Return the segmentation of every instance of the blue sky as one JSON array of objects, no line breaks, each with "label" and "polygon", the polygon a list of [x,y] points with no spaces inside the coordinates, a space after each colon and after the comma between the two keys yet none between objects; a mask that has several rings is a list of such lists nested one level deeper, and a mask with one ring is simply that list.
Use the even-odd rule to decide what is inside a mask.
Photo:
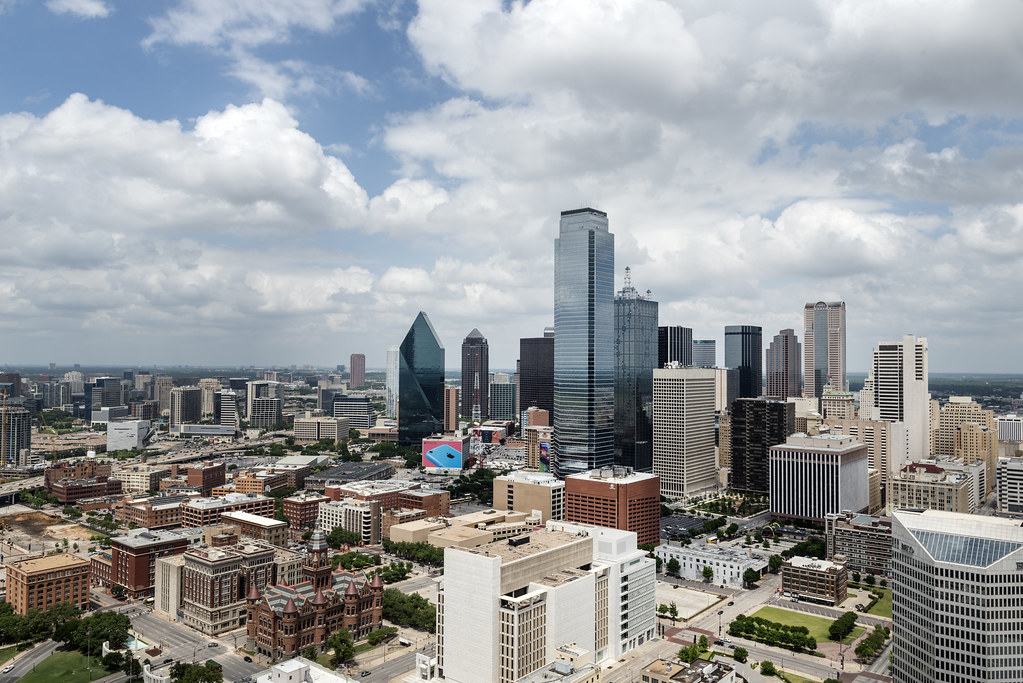
[{"label": "blue sky", "polygon": [[767,340],[781,328],[799,328],[803,302],[843,298],[848,304],[850,369],[865,369],[875,343],[913,333],[929,338],[934,371],[1023,371],[1018,350],[1023,313],[1015,293],[1023,258],[1023,208],[1018,193],[1023,165],[1023,53],[1014,29],[1023,24],[1023,6],[1014,2],[821,2],[763,3],[650,0],[292,0],[179,0],[145,3],[110,0],[0,1],[0,362],[330,364],[364,351],[369,366],[383,366],[386,346],[398,343],[419,309],[428,311],[455,367],[461,338],[476,326],[490,339],[494,365],[513,367],[519,337],[538,335],[552,320],[553,245],[559,210],[591,205],[609,212],[619,282],[628,264],[635,284],[660,302],[662,323],[693,326],[696,337],[722,338],[725,324],[760,324]]}]

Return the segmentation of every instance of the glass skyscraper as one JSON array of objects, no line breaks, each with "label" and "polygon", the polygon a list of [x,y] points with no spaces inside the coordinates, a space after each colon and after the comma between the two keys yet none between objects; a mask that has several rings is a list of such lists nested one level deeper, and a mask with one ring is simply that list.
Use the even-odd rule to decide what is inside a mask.
[{"label": "glass skyscraper", "polygon": [[552,448],[552,470],[559,478],[614,464],[614,237],[609,231],[606,213],[589,208],[561,212],[559,237],[555,241],[555,273],[554,408]]},{"label": "glass skyscraper", "polygon": [[657,331],[658,339],[658,349],[657,368],[664,368],[667,363],[675,362],[684,367],[690,367],[694,365],[693,356],[693,348],[692,329],[681,326],[660,326]]},{"label": "glass skyscraper", "polygon": [[[615,365],[614,458],[616,465],[628,466],[642,472],[652,472],[652,425],[653,369],[657,367],[659,350],[658,333],[658,304],[648,296],[642,296],[632,285],[627,267],[625,287],[616,294],[614,303],[615,325],[614,359]],[[691,343],[686,343],[686,351],[691,351]]]},{"label": "glass skyscraper", "polygon": [[763,383],[762,378],[763,352],[761,327],[749,325],[736,325],[725,327],[725,366],[729,368],[735,368],[739,370],[739,379],[738,398],[755,398],[761,395]]},{"label": "glass skyscraper", "polygon": [[487,339],[475,328],[464,338],[461,349],[461,416],[485,420],[490,416],[489,384],[489,349]]},{"label": "glass skyscraper", "polygon": [[399,349],[398,426],[398,442],[405,445],[419,443],[421,439],[443,431],[444,403],[444,368],[445,350],[425,312],[420,312],[405,337]]},{"label": "glass skyscraper", "polygon": [[848,391],[848,385],[846,371],[846,305],[844,301],[807,303],[804,307],[804,392],[807,397],[822,397],[824,387],[830,383],[837,391]]},{"label": "glass skyscraper", "polygon": [[524,338],[520,339],[519,371],[519,401],[521,409],[525,410],[532,406],[542,409],[553,415],[554,405],[553,377],[554,373],[554,340],[553,333],[548,337]]}]

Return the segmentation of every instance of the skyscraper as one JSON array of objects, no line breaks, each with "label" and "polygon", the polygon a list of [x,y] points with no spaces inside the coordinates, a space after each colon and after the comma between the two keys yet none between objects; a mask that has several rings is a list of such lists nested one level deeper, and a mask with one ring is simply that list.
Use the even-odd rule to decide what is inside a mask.
[{"label": "skyscraper", "polygon": [[765,353],[766,381],[766,387],[765,396],[782,399],[801,396],[800,365],[800,345],[793,329],[783,329],[773,339]]},{"label": "skyscraper", "polygon": [[735,368],[739,370],[739,384],[738,397],[743,398],[755,398],[761,395],[762,387],[762,330],[760,326],[744,325],[737,325],[725,327],[725,366],[729,368]]},{"label": "skyscraper", "polygon": [[170,425],[174,426],[182,424],[195,423],[200,421],[202,413],[202,391],[198,386],[173,387],[170,392]]},{"label": "skyscraper", "polygon": [[736,490],[762,494],[769,494],[769,452],[771,447],[785,442],[788,436],[795,432],[795,404],[791,402],[766,399],[739,398],[733,403],[730,423],[731,449],[730,487]]},{"label": "skyscraper", "polygon": [[399,348],[399,400],[398,433],[399,443],[406,445],[417,444],[424,438],[443,431],[444,348],[426,313],[420,311]]},{"label": "skyscraper", "polygon": [[670,498],[681,498],[712,487],[717,483],[715,456],[715,370],[710,368],[659,367],[653,371],[653,473],[660,477],[660,494]]},{"label": "skyscraper", "polygon": [[874,352],[869,377],[873,384],[873,419],[906,423],[909,462],[929,457],[930,447],[930,419],[928,385],[927,339],[906,335],[898,342],[882,342]]},{"label": "skyscraper", "polygon": [[614,306],[615,340],[614,345],[614,461],[616,465],[631,467],[640,472],[650,472],[652,465],[652,415],[653,371],[656,366],[658,350],[658,303],[649,298],[649,291],[645,297],[632,286],[630,269],[626,268],[625,287],[615,295]]},{"label": "skyscraper", "polygon": [[614,237],[609,231],[606,213],[589,208],[561,212],[559,237],[555,241],[554,430],[552,444],[552,464],[554,473],[560,478],[613,464],[614,366]]},{"label": "skyscraper", "polygon": [[534,406],[553,414],[554,408],[554,338],[553,334],[537,338],[520,338],[519,373],[519,401],[522,411]]},{"label": "skyscraper", "polygon": [[353,388],[365,386],[365,355],[360,353],[350,355],[350,367],[349,371],[350,375],[349,386]]},{"label": "skyscraper", "polygon": [[475,328],[464,338],[461,349],[461,378],[462,416],[484,421],[489,415],[489,349],[487,339]]},{"label": "skyscraper", "polygon": [[658,336],[658,351],[657,368],[663,368],[667,363],[675,362],[684,367],[693,366],[693,348],[692,329],[680,326],[661,326],[657,328]]},{"label": "skyscraper", "polygon": [[807,303],[804,307],[804,365],[805,385],[804,392],[807,397],[820,397],[826,384],[831,383],[836,390],[848,391],[846,371],[846,305],[844,301],[821,302]]},{"label": "skyscraper", "polygon": [[396,418],[398,407],[399,369],[399,357],[400,353],[398,345],[394,345],[387,348],[387,358],[385,386],[385,416],[389,418]]},{"label": "skyscraper", "polygon": [[716,367],[716,340],[712,339],[693,339],[692,362],[693,367]]}]

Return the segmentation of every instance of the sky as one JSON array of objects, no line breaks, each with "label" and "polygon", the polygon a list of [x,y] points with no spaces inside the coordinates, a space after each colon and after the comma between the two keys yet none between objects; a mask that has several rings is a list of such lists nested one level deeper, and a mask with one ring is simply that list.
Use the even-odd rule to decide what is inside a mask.
[{"label": "sky", "polygon": [[696,338],[718,338],[721,363],[724,325],[760,324],[766,343],[781,328],[801,329],[804,302],[842,299],[848,303],[848,368],[863,371],[876,344],[910,333],[929,338],[931,371],[1020,372],[1023,311],[1019,297],[1023,258],[1023,43],[1023,3],[1012,1],[729,2],[722,0],[174,0],[0,0],[0,363],[345,365],[351,353],[366,353],[368,367],[384,367],[387,346],[399,344],[420,309],[428,313],[456,368],[462,338],[476,326],[490,341],[491,367],[513,368],[520,337],[537,336],[553,321],[553,247],[560,211],[588,206],[607,211],[616,246],[616,285],[630,265],[634,285],[660,302],[660,323],[692,327]]}]

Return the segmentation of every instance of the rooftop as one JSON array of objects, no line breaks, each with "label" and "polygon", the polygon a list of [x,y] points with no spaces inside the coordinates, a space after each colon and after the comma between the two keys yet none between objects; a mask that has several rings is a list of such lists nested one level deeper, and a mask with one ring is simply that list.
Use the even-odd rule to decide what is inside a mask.
[{"label": "rooftop", "polygon": [[272,500],[272,498],[266,496],[255,494],[244,494],[236,493],[217,498],[193,498],[182,504],[194,508],[209,509],[243,503],[257,501]]},{"label": "rooftop", "polygon": [[[592,543],[592,539],[561,532],[538,529],[517,537],[493,542],[473,548],[457,548],[459,550],[485,556],[498,557],[504,562],[508,562],[532,556],[548,550],[561,547],[573,543]],[[528,538],[527,542],[514,546],[512,542]]]},{"label": "rooftop", "polygon": [[816,558],[795,556],[786,561],[786,564],[799,568],[820,571],[828,571],[833,570],[837,571],[845,566],[842,564]]},{"label": "rooftop", "polygon": [[58,554],[21,560],[10,560],[7,567],[16,566],[24,572],[28,573],[53,570],[79,566],[89,566],[89,561],[69,553],[60,553]]},{"label": "rooftop", "polygon": [[286,526],[287,522],[269,518],[243,511],[223,512],[220,519],[235,520],[245,523],[266,527],[279,527]]},{"label": "rooftop", "polygon": [[597,481],[604,481],[611,480],[617,484],[626,484],[649,480],[657,476],[652,474],[635,472],[631,468],[615,466],[616,467],[607,467],[569,476],[565,479],[585,479]]},{"label": "rooftop", "polygon": [[112,540],[124,546],[135,548],[140,548],[158,544],[180,540],[187,540],[188,536],[198,533],[202,533],[201,529],[152,530],[141,528],[134,530],[123,536],[114,537]]},{"label": "rooftop", "polygon": [[732,672],[732,668],[722,662],[712,662],[698,658],[688,665],[668,660],[658,659],[643,669],[643,672],[666,678],[674,682],[683,683],[714,683],[720,680]]}]

